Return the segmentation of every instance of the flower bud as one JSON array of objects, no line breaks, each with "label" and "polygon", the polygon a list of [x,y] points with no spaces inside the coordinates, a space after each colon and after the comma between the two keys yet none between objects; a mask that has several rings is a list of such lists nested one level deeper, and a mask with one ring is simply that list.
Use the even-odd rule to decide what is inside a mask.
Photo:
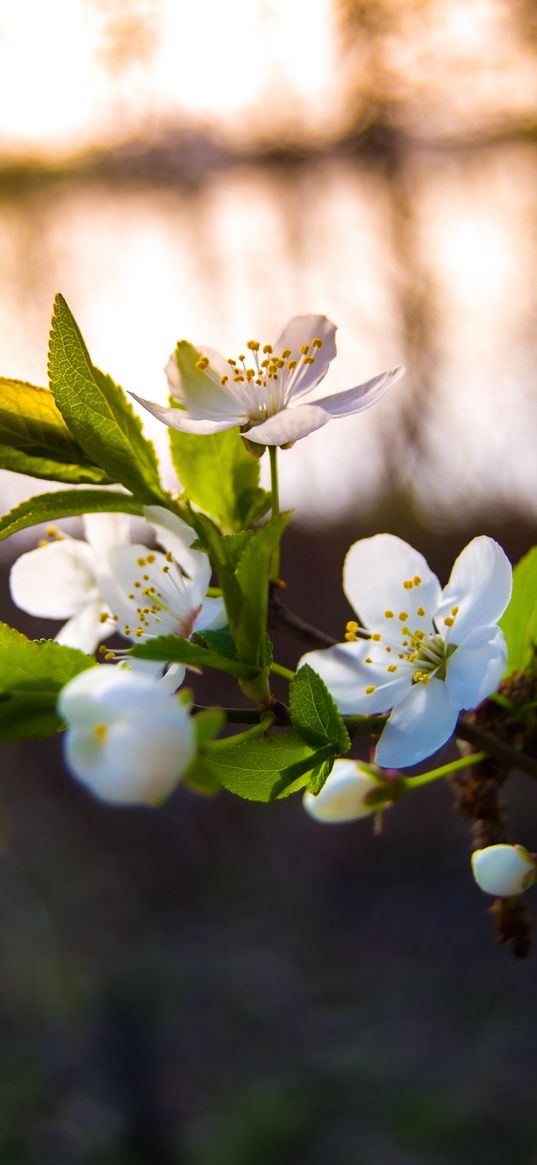
[{"label": "flower bud", "polygon": [[120,804],[156,804],[169,795],[193,758],[195,751],[193,722],[184,705],[154,678],[109,665],[98,665],[79,674],[62,689],[58,703],[59,713],[68,725],[65,741],[65,760],[73,775],[102,800]]},{"label": "flower bud", "polygon": [[537,868],[534,860],[524,847],[520,845],[496,844],[474,852],[471,858],[473,875],[480,889],[489,894],[502,897],[510,897],[521,893],[530,887],[537,878]]},{"label": "flower bud", "polygon": [[322,823],[346,823],[373,814],[383,808],[385,804],[379,794],[383,783],[373,777],[369,767],[362,766],[357,760],[336,760],[332,771],[319,793],[315,795],[307,791],[303,798],[303,804],[306,811],[311,817]]}]

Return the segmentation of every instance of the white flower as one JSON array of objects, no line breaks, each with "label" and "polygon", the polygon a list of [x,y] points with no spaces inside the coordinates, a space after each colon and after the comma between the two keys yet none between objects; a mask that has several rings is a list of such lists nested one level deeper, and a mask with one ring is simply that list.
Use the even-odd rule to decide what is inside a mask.
[{"label": "white flower", "polygon": [[182,408],[164,407],[138,397],[140,403],[166,425],[192,434],[209,434],[240,426],[250,441],[264,445],[287,445],[325,425],[330,419],[343,417],[362,411],[376,402],[405,370],[401,367],[385,372],[354,388],[318,399],[311,399],[311,395],[326,374],[330,363],[336,354],[335,335],[336,327],[326,316],[306,315],[292,318],[275,343],[262,346],[256,341],[248,341],[243,352],[235,359],[226,360],[217,351],[204,347],[194,349],[184,341],[179,343],[165,368],[172,395]]},{"label": "white flower", "polygon": [[480,889],[491,895],[507,897],[519,894],[529,888],[537,879],[536,863],[522,845],[497,844],[473,852],[471,859],[473,875]]},{"label": "white flower", "polygon": [[350,822],[377,812],[382,807],[376,799],[372,805],[369,799],[372,794],[378,794],[381,785],[359,761],[342,759],[335,761],[333,769],[317,796],[306,790],[303,799],[304,810],[316,821],[329,824]]},{"label": "white flower", "polygon": [[63,688],[58,701],[59,713],[68,725],[65,740],[65,755],[67,764],[74,775],[100,799],[117,804],[157,804],[170,793],[194,757],[195,750],[193,722],[183,704],[153,679],[112,666],[98,665],[79,674]]},{"label": "white flower", "polygon": [[[223,601],[206,597],[211,571],[208,555],[190,548],[195,532],[174,514],[160,506],[144,507],[144,513],[164,551],[150,550],[140,544],[117,546],[107,556],[103,571],[98,573],[98,589],[112,612],[116,630],[127,639],[139,643],[158,636],[173,635],[189,638],[195,632],[223,626],[226,622]],[[156,663],[131,658],[128,665],[139,671],[156,674],[166,662]],[[184,665],[173,665],[164,677],[173,688],[177,688],[185,675]],[[121,657],[124,652],[109,653],[115,658]]]},{"label": "white flower", "polygon": [[392,711],[378,743],[374,760],[383,767],[408,767],[431,755],[452,736],[460,710],[475,707],[497,688],[506,666],[505,636],[495,624],[509,603],[513,569],[499,544],[484,535],[473,540],[458,557],[444,591],[421,554],[395,536],[382,534],[356,542],[349,550],[344,564],[344,591],[368,630],[369,639],[357,640],[358,624],[349,624],[349,642],[304,656],[300,663],[308,663],[323,678],[343,714],[377,714]]},{"label": "white flower", "polygon": [[101,641],[114,634],[115,626],[106,619],[110,612],[98,587],[97,576],[104,568],[107,556],[113,548],[128,543],[130,536],[129,519],[125,514],[104,513],[87,515],[82,520],[87,541],[77,540],[65,534],[59,536],[54,527],[50,528],[54,540],[20,556],[11,569],[10,578],[11,595],[16,606],[39,618],[68,619],[56,637],[58,642],[91,653]]}]

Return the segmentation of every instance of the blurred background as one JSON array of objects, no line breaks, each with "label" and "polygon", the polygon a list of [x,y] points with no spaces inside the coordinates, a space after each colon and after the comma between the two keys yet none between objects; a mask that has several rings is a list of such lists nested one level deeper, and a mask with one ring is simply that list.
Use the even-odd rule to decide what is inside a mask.
[{"label": "blurred background", "polygon": [[[322,311],[337,322],[339,355],[325,389],[346,388],[402,361],[408,375],[373,410],[317,432],[280,457],[282,501],[297,513],[282,559],[290,606],[337,637],[350,613],[339,590],[345,548],[360,536],[387,529],[416,543],[445,581],[454,555],[477,532],[497,536],[514,562],[536,539],[537,14],[533,0],[199,0],[20,0],[0,5],[0,353],[2,374],[45,384],[48,329],[54,293],[61,289],[76,315],[96,364],[137,394],[165,401],[164,365],[178,337],[236,354],[249,336],[271,341],[291,315]],[[12,1165],[341,1165],[360,1160],[373,1165],[503,1165],[507,1154],[535,1165],[535,956],[520,964],[494,946],[493,927],[469,874],[467,825],[452,812],[450,789],[433,787],[388,813],[382,837],[374,838],[367,823],[324,830],[305,818],[298,798],[269,807],[197,798],[183,789],[159,812],[113,811],[93,802],[64,774],[59,741],[2,745],[0,908],[0,1162]],[[9,606],[8,570],[14,555],[36,540],[34,532],[1,544],[1,616],[35,637],[56,631]],[[513,839],[535,848],[536,804],[527,777],[509,784]],[[0,485],[3,510],[36,490],[36,482],[3,472]],[[292,666],[304,646],[279,637],[277,658]],[[145,416],[168,475],[166,432]],[[203,688],[203,698],[228,700],[230,692]]]}]

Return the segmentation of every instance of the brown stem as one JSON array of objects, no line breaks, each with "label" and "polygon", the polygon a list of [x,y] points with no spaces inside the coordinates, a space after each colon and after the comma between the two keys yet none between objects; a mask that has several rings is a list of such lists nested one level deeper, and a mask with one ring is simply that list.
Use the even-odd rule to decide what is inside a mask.
[{"label": "brown stem", "polygon": [[468,742],[481,751],[485,751],[508,770],[517,769],[537,779],[537,760],[521,752],[502,741],[494,734],[481,728],[470,722],[463,713],[459,719],[455,733],[457,737]]}]

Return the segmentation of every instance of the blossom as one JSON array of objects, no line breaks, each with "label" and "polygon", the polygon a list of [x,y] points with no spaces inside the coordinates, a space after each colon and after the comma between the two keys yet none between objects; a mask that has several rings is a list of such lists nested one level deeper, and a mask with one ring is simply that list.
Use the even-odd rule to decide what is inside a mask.
[{"label": "blossom", "polygon": [[73,775],[103,801],[120,804],[157,804],[170,793],[194,757],[195,749],[194,725],[184,705],[152,678],[104,664],[89,669],[79,674],[61,690],[57,709],[68,726],[65,738],[65,760]]},{"label": "blossom", "polygon": [[377,812],[385,806],[378,795],[383,783],[371,775],[371,766],[362,766],[359,761],[348,759],[335,760],[333,769],[319,793],[315,795],[307,790],[303,797],[303,806],[307,813],[318,822],[331,824],[350,822]]},{"label": "blossom", "polygon": [[[113,625],[126,639],[139,643],[158,636],[173,635],[189,638],[195,632],[223,626],[226,620],[223,602],[219,599],[205,597],[212,572],[206,553],[190,549],[195,536],[194,531],[179,518],[161,506],[146,506],[143,512],[163,550],[149,550],[141,544],[118,545],[111,550],[98,577],[99,590],[112,613]],[[157,663],[129,658],[129,667],[152,674],[161,670],[167,660]],[[164,677],[174,689],[178,687],[185,675],[184,665],[173,665]],[[125,652],[107,652],[107,658],[122,658]]]},{"label": "blossom", "polygon": [[317,399],[311,397],[336,354],[335,335],[336,327],[327,317],[320,315],[305,315],[292,318],[275,343],[262,345],[251,339],[236,359],[224,359],[217,351],[204,347],[194,348],[184,340],[178,344],[165,369],[172,396],[180,407],[164,407],[139,397],[135,398],[158,419],[170,427],[192,434],[210,434],[237,427],[253,442],[270,446],[287,445],[325,425],[330,419],[344,417],[360,412],[374,404],[403,373],[402,366],[381,374],[354,388]]},{"label": "blossom", "polygon": [[56,637],[57,642],[91,653],[99,643],[116,632],[114,624],[108,620],[110,611],[99,589],[97,575],[103,571],[107,556],[113,548],[127,543],[130,537],[129,519],[125,514],[102,513],[86,515],[83,519],[86,541],[75,539],[50,527],[49,531],[53,540],[23,554],[15,561],[10,573],[10,587],[12,599],[16,605],[30,614],[39,617],[67,620]]},{"label": "blossom", "polygon": [[471,860],[474,878],[481,890],[495,896],[507,897],[519,894],[530,887],[537,879],[537,869],[535,860],[522,845],[497,844],[474,851]]},{"label": "blossom", "polygon": [[434,753],[453,734],[460,710],[475,707],[497,688],[506,667],[505,637],[496,624],[509,602],[513,569],[500,546],[490,537],[476,537],[458,556],[444,590],[421,554],[396,536],[382,534],[356,542],[349,550],[344,564],[344,591],[367,629],[360,640],[358,623],[349,623],[346,643],[305,655],[300,662],[309,664],[323,678],[343,714],[374,714],[391,712],[377,746],[375,760],[383,767],[408,767]]}]

